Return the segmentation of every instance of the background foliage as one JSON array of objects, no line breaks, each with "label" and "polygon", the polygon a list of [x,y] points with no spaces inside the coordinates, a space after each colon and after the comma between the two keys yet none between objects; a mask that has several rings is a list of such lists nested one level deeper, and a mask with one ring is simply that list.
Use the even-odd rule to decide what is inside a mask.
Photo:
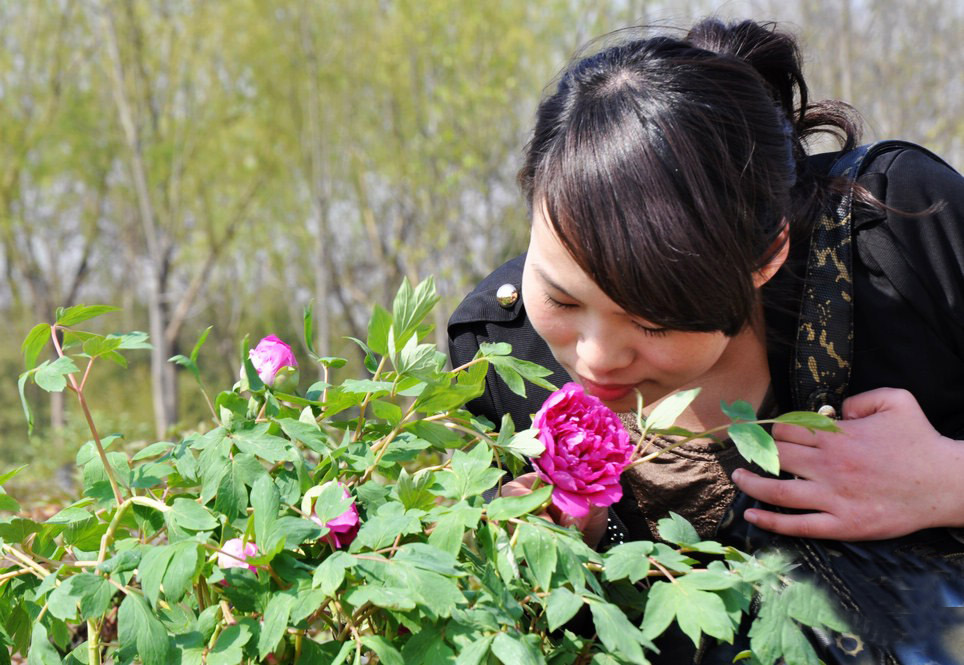
[{"label": "background foliage", "polygon": [[[435,316],[437,335],[457,299],[482,275],[525,246],[526,214],[513,182],[539,93],[576,48],[595,35],[633,23],[685,25],[708,13],[778,19],[801,36],[815,95],[847,98],[867,115],[869,137],[900,137],[924,143],[959,166],[964,162],[960,35],[964,30],[964,6],[958,0],[735,2],[720,8],[709,2],[549,0],[540,2],[238,0],[200,3],[169,0],[44,0],[0,5],[0,339],[17,341],[58,305],[110,301],[124,307],[117,329],[148,331],[155,346],[153,360],[136,359],[122,380],[103,379],[91,402],[107,431],[123,431],[130,442],[195,426],[205,415],[184,372],[164,360],[189,348],[204,326],[215,324],[207,349],[206,381],[225,385],[235,373],[236,339],[273,332],[296,340],[304,303],[315,301],[315,346],[322,355],[344,355],[360,370],[361,357],[344,336],[362,337],[372,302],[388,305],[400,278],[436,275],[442,302]],[[19,345],[11,342],[0,352],[0,461],[5,469],[28,461],[32,466],[9,484],[12,493],[36,501],[72,482],[73,445],[84,429],[79,413],[59,395],[31,394],[38,407],[38,434],[28,440],[16,395]]]}]

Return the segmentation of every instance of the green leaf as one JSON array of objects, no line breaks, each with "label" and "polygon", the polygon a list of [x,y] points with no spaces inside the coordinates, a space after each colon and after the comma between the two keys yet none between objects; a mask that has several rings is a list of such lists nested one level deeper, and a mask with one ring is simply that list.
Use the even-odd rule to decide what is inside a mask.
[{"label": "green leaf", "polygon": [[253,517],[255,536],[255,542],[269,547],[268,536],[277,520],[280,507],[280,494],[271,476],[265,473],[256,481],[251,491],[250,500],[253,511]]},{"label": "green leaf", "polygon": [[108,338],[97,336],[86,339],[83,345],[83,353],[92,358],[109,354],[115,351],[120,345],[122,341],[118,338]]},{"label": "green leaf", "polygon": [[495,520],[505,520],[517,517],[524,514],[530,513],[549,501],[553,490],[552,485],[545,485],[528,494],[520,496],[498,498],[489,503],[486,509],[489,518]]},{"label": "green leaf", "polygon": [[353,502],[353,498],[349,495],[347,498],[345,495],[346,489],[337,482],[328,482],[320,491],[314,502],[314,513],[321,523],[324,524],[342,515],[349,510]]},{"label": "green leaf", "polygon": [[270,599],[264,613],[264,622],[259,636],[258,645],[259,660],[264,661],[267,655],[274,650],[283,637],[288,624],[290,613],[295,600],[295,596],[285,593],[276,593]]},{"label": "green leaf", "polygon": [[312,579],[312,587],[321,589],[327,596],[332,597],[345,579],[345,571],[355,565],[355,559],[347,553],[340,551],[336,551],[322,562],[316,569]]},{"label": "green leaf", "polygon": [[164,515],[181,528],[193,531],[199,531],[212,530],[218,527],[219,523],[209,511],[195,501],[184,498],[175,498],[170,510]]},{"label": "green leaf", "polygon": [[554,391],[558,388],[544,377],[551,376],[552,371],[537,364],[532,362],[510,356],[490,359],[490,363],[495,367],[497,372],[501,369],[514,372],[530,383],[550,391]]},{"label": "green leaf", "polygon": [[300,442],[313,451],[325,455],[329,454],[332,447],[329,436],[318,427],[314,422],[308,423],[289,418],[277,420],[279,424],[291,440]]},{"label": "green leaf", "polygon": [[546,616],[548,629],[553,632],[572,619],[583,605],[583,599],[565,587],[560,587],[553,590],[546,600]]},{"label": "green leaf", "polygon": [[286,439],[269,433],[270,423],[261,423],[252,427],[234,432],[230,436],[236,446],[243,452],[255,455],[268,462],[272,463],[285,461],[290,458],[291,443]]},{"label": "green leaf", "polygon": [[46,323],[40,323],[33,327],[23,342],[21,349],[24,357],[25,369],[30,370],[34,368],[40,354],[46,345],[51,339],[50,333],[51,329],[50,325]]},{"label": "green leaf", "polygon": [[392,316],[385,308],[380,305],[376,304],[373,309],[373,313],[369,321],[367,341],[367,348],[373,352],[382,355],[386,355],[388,351],[387,343],[389,330],[393,322]]},{"label": "green leaf", "polygon": [[413,290],[408,280],[404,279],[394,299],[392,310],[393,326],[397,344],[403,346],[439,300],[433,278],[429,277],[417,285]]},{"label": "green leaf", "polygon": [[486,635],[474,640],[460,650],[455,665],[480,665],[484,662],[494,640],[496,635]]},{"label": "green leaf", "polygon": [[136,569],[140,563],[141,559],[141,554],[139,550],[124,550],[113,556],[97,566],[97,571],[108,574],[132,571]]},{"label": "green leaf", "polygon": [[240,623],[227,627],[219,636],[214,646],[206,656],[205,665],[238,665],[243,659],[243,648],[252,637],[250,630],[246,625]]},{"label": "green leaf", "polygon": [[537,650],[527,642],[511,636],[507,633],[501,631],[495,637],[491,645],[491,652],[505,665],[545,665],[545,660],[541,652]]},{"label": "green leaf", "polygon": [[36,622],[33,627],[29,652],[27,661],[28,665],[63,665],[59,654],[48,638],[48,634],[46,629],[42,623]]},{"label": "green leaf", "polygon": [[366,547],[372,550],[377,550],[392,544],[398,535],[407,535],[421,532],[421,523],[414,511],[405,511],[402,505],[396,502],[389,502],[380,507],[374,516],[370,516],[361,526],[355,540],[352,545],[352,551],[357,551],[357,547]]},{"label": "green leaf", "polygon": [[26,397],[25,386],[27,381],[35,372],[35,370],[29,370],[19,375],[18,381],[18,390],[21,402],[21,404],[28,426],[28,434],[32,434],[34,423],[33,415]]},{"label": "green leaf", "polygon": [[817,430],[834,432],[841,431],[835,420],[815,412],[803,411],[793,411],[781,415],[775,418],[775,422],[805,427],[812,430]]},{"label": "green leaf", "polygon": [[138,655],[145,665],[168,665],[169,643],[167,631],[140,596],[128,594],[121,603],[118,615],[118,635],[122,648],[131,649]]},{"label": "green leaf", "polygon": [[687,545],[699,542],[701,539],[693,526],[683,517],[671,511],[668,518],[664,518],[658,521],[658,529],[660,539],[679,545]]},{"label": "green leaf", "polygon": [[167,441],[161,441],[149,445],[137,452],[132,458],[132,460],[137,461],[166,454],[172,450],[175,446],[175,444]]},{"label": "green leaf", "polygon": [[734,421],[740,420],[747,421],[752,421],[757,419],[757,415],[751,404],[742,400],[737,400],[731,405],[726,402],[721,400],[721,409],[725,415]]},{"label": "green leaf", "polygon": [[385,665],[405,665],[400,653],[394,646],[383,637],[374,635],[367,635],[362,638],[362,645],[375,652],[379,656],[379,661]]},{"label": "green leaf", "polygon": [[506,446],[510,451],[525,457],[536,458],[542,455],[545,450],[545,445],[538,438],[539,434],[538,430],[530,428],[518,432],[511,437]]},{"label": "green leaf", "polygon": [[370,584],[365,586],[351,588],[343,595],[344,599],[352,605],[358,607],[367,602],[382,608],[399,611],[405,611],[414,609],[416,605],[414,594],[407,588],[386,587]]},{"label": "green leaf", "polygon": [[445,489],[445,496],[459,500],[467,497],[479,495],[496,484],[504,473],[496,468],[492,468],[492,453],[490,447],[479,444],[467,453],[461,450],[457,450],[453,452],[451,468],[437,475],[438,479]]},{"label": "green leaf", "polygon": [[122,334],[113,334],[107,335],[107,339],[119,338],[121,342],[118,348],[122,350],[149,350],[153,348],[148,341],[148,333],[137,331],[133,331]]},{"label": "green leaf", "polygon": [[175,552],[172,546],[162,545],[150,548],[143,555],[138,570],[138,574],[144,595],[150,602],[152,606],[156,607],[160,594],[160,588],[169,564]]},{"label": "green leaf", "polygon": [[198,547],[196,542],[189,540],[180,542],[170,546],[172,553],[171,558],[163,577],[163,587],[165,596],[170,603],[178,603],[191,587],[198,562]]},{"label": "green leaf", "polygon": [[18,513],[22,510],[20,504],[12,497],[4,492],[0,491],[0,511]]},{"label": "green leaf", "polygon": [[214,507],[215,511],[222,513],[231,518],[245,515],[248,504],[248,493],[242,478],[242,473],[236,462],[232,461],[228,473],[224,474],[218,486]]},{"label": "green leaf", "polygon": [[0,475],[0,486],[5,484],[14,477],[24,470],[28,465],[24,464],[9,471]]},{"label": "green leaf", "polygon": [[70,357],[65,356],[56,359],[52,362],[44,362],[38,367],[34,377],[34,381],[39,387],[48,392],[62,392],[66,387],[67,381],[65,375],[79,371],[79,370]]},{"label": "green leaf", "polygon": [[118,307],[106,305],[75,305],[64,310],[58,313],[56,325],[63,327],[70,327],[110,312],[119,311]]},{"label": "green leaf", "polygon": [[558,554],[552,537],[546,529],[528,524],[522,524],[518,526],[520,532],[518,542],[528,565],[539,585],[543,591],[550,591],[552,575],[556,568]]},{"label": "green leaf", "polygon": [[651,588],[647,599],[642,628],[646,638],[651,639],[662,633],[675,616],[680,628],[694,643],[698,648],[702,632],[728,642],[732,641],[734,627],[721,597],[717,594],[690,588],[678,583],[657,582]]},{"label": "green leaf", "polygon": [[617,653],[630,662],[635,663],[647,663],[641,645],[646,642],[639,629],[630,622],[623,611],[618,607],[609,603],[594,601],[589,602],[597,634],[607,649]]},{"label": "green leaf", "polygon": [[650,430],[660,430],[668,428],[674,424],[676,420],[695,399],[700,392],[701,388],[694,388],[672,394],[661,400],[645,420],[645,427]]},{"label": "green leaf", "polygon": [[415,509],[430,510],[435,506],[436,496],[429,490],[435,483],[433,472],[426,469],[421,469],[412,476],[403,467],[396,483],[398,498],[406,509]]},{"label": "green leaf", "polygon": [[729,436],[734,442],[741,456],[749,462],[758,464],[762,469],[776,476],[780,470],[777,448],[773,439],[760,425],[756,424],[741,423],[730,426],[727,431]]},{"label": "green leaf", "polygon": [[608,551],[605,556],[605,567],[603,573],[603,579],[607,581],[616,581],[622,579],[627,579],[634,584],[648,575],[650,568],[649,554],[653,551],[653,543],[648,541],[634,541],[615,546]]}]

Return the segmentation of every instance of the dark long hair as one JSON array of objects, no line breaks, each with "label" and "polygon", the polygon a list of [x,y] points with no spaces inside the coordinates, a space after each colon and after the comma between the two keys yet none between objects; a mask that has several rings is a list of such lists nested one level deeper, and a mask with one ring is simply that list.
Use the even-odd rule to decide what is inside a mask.
[{"label": "dark long hair", "polygon": [[623,42],[573,62],[563,73],[555,90],[541,102],[519,181],[530,206],[544,205],[550,223],[576,262],[613,301],[628,311],[658,325],[680,330],[738,332],[749,320],[756,302],[753,275],[780,247],[775,241],[789,219],[792,242],[807,235],[831,185],[805,169],[804,142],[816,132],[831,131],[848,150],[856,141],[860,126],[851,108],[839,102],[810,103],[795,39],[770,25],[747,21],[728,24],[709,18],[695,25],[683,38],[664,35]]}]

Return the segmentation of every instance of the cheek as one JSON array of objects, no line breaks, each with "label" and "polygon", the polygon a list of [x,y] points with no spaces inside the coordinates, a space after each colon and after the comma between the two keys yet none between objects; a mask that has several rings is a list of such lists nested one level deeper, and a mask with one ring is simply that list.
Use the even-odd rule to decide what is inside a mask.
[{"label": "cheek", "polygon": [[659,340],[645,346],[645,353],[648,363],[656,370],[667,375],[679,377],[684,380],[692,380],[709,371],[720,358],[725,347],[724,337],[705,333],[679,334],[679,338],[661,344]]}]

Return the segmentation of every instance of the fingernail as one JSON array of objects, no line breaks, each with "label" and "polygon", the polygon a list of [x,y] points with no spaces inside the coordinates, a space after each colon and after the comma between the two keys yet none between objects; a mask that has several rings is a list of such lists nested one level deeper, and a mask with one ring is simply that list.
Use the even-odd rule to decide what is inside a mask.
[{"label": "fingernail", "polygon": [[743,477],[744,471],[743,469],[737,469],[732,473],[732,478],[734,481],[738,481]]},{"label": "fingernail", "polygon": [[756,523],[757,519],[757,514],[755,510],[750,509],[745,511],[744,516],[745,520],[751,523]]}]

